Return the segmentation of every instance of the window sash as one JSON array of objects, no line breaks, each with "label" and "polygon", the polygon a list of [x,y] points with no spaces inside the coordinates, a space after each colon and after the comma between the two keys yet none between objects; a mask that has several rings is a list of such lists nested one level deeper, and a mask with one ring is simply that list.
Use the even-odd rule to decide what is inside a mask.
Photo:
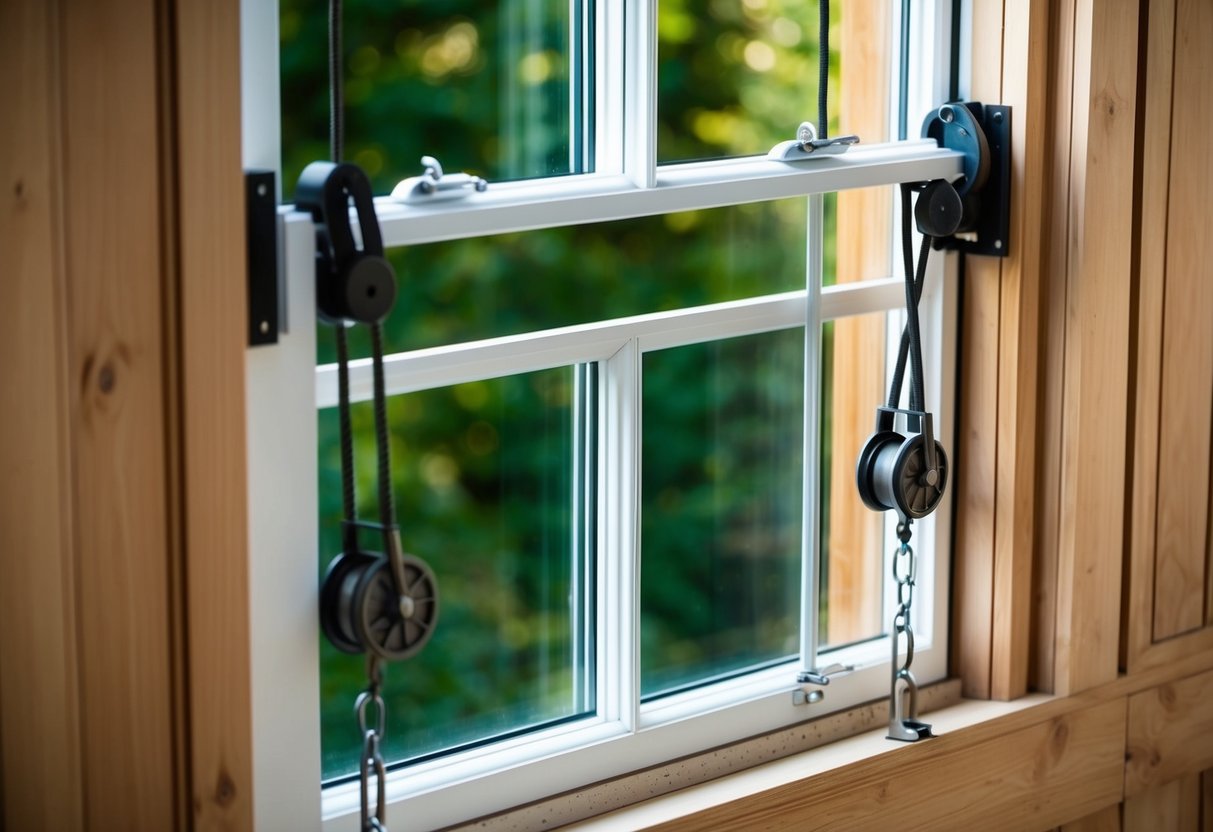
[{"label": "window sash", "polygon": [[[648,316],[499,339],[400,354],[389,361],[389,388],[398,393],[520,371],[542,354],[549,367],[594,360],[602,367],[598,468],[609,489],[600,493],[598,578],[604,597],[626,599],[614,612],[597,603],[599,713],[593,717],[391,773],[388,799],[417,826],[441,826],[704,748],[803,720],[815,712],[790,704],[795,662],[643,704],[639,703],[637,503],[619,485],[639,482],[639,372],[644,350],[796,325],[810,319],[808,291],[673,312],[674,321]],[[313,229],[309,217],[284,210],[280,219],[286,282],[280,347],[249,352],[248,372],[250,533],[252,615],[258,823],[312,829],[323,814],[326,830],[355,827],[357,784],[320,789],[319,706],[315,570],[317,498],[314,478],[315,420],[302,416],[328,401],[326,368],[315,368]],[[957,155],[917,142],[854,147],[844,158],[789,166],[757,157],[658,167],[655,160],[656,0],[595,4],[594,174],[495,185],[474,201],[405,207],[382,199],[376,202],[387,246],[395,246],[817,194],[849,188],[953,176],[960,172]],[[930,386],[941,432],[950,431],[953,369],[955,276],[936,261],[922,305],[928,331],[926,365],[939,371]],[[942,52],[921,49],[947,27],[950,1],[912,5],[915,48],[929,59],[915,64],[908,112],[923,112],[947,94]],[[887,644],[882,640],[831,650],[825,659],[863,667],[829,689],[826,707],[832,711],[888,694]],[[277,66],[272,60],[256,78],[245,73],[245,124],[263,123],[245,134],[245,162],[279,169],[276,126],[266,127],[278,110]],[[915,669],[923,679],[946,672],[945,609],[926,598],[946,599],[947,572],[924,557]],[[892,278],[822,290],[819,320],[900,307],[901,280]],[[277,55],[277,20],[259,0],[243,0],[243,56]],[[942,551],[951,514],[946,505],[914,535],[920,551]],[[356,392],[370,375],[360,361],[353,371]],[[619,339],[623,325],[654,329]],[[615,351],[596,337],[614,327]],[[758,326],[758,307],[778,318]],[[587,357],[558,353],[561,341]],[[722,322],[732,329],[710,335],[711,327]],[[476,777],[493,771],[491,787]]]}]

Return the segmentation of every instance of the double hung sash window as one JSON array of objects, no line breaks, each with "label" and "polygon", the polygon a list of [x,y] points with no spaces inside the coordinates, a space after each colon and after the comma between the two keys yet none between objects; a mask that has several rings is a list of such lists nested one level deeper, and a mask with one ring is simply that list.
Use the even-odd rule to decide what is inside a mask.
[{"label": "double hung sash window", "polygon": [[[888,695],[891,531],[875,516],[839,511],[853,482],[835,473],[858,452],[837,439],[867,430],[903,322],[901,275],[849,281],[841,249],[895,250],[893,199],[874,199],[870,225],[838,229],[835,193],[957,175],[958,159],[928,143],[866,134],[844,157],[791,164],[766,160],[765,151],[815,115],[817,3],[788,0],[498,0],[396,3],[346,2],[347,158],[363,166],[383,195],[426,154],[489,178],[489,190],[461,201],[416,205],[375,202],[401,291],[386,330],[386,374],[396,496],[405,547],[435,568],[442,598],[437,634],[417,658],[386,668],[390,812],[416,829],[449,825]],[[259,820],[270,826],[354,828],[359,744],[350,705],[365,683],[363,663],[317,642],[316,580],[340,546],[336,387],[330,331],[315,324],[312,220],[286,206],[281,213],[285,328],[278,345],[249,351],[255,757]],[[278,17],[245,0],[246,162],[280,169],[286,201],[302,165],[327,155],[324,14],[299,0],[281,0]],[[832,70],[835,98],[855,76],[886,83],[892,136],[903,111],[915,118],[946,96],[951,3],[887,3],[887,37],[861,51],[880,56],[878,71]],[[914,533],[919,562],[915,671],[923,682],[945,675],[947,505]],[[937,258],[922,303],[930,405],[945,437],[951,426],[952,274]],[[351,367],[359,494],[373,508],[370,364],[363,358]],[[797,671],[834,664],[852,666],[816,705],[795,704]],[[840,354],[837,328],[861,323],[874,337],[860,355]],[[828,544],[877,564],[864,581],[844,575]],[[280,88],[256,55],[281,38],[281,124],[274,122]],[[844,381],[859,373],[878,376],[871,399],[857,400]],[[863,551],[837,532],[845,523],[871,525]]]}]

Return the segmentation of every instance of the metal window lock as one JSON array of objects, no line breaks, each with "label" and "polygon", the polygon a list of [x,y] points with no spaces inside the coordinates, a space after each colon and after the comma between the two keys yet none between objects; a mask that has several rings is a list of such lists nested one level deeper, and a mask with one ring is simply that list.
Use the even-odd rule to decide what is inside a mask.
[{"label": "metal window lock", "polygon": [[422,175],[404,180],[395,187],[391,194],[392,198],[407,204],[416,204],[465,198],[473,192],[484,192],[488,186],[487,181],[480,177],[465,173],[445,174],[438,160],[431,156],[425,156],[420,159],[425,171]]},{"label": "metal window lock", "polygon": [[800,124],[795,139],[779,143],[769,151],[767,158],[776,161],[791,162],[843,154],[851,145],[859,143],[860,139],[855,134],[822,139],[818,139],[816,129],[812,123],[807,121]]},{"label": "metal window lock", "polygon": [[818,703],[824,699],[824,691],[815,688],[828,686],[832,676],[848,673],[854,671],[854,666],[836,663],[819,669],[806,670],[798,674],[797,681],[801,688],[792,691],[793,706]]}]

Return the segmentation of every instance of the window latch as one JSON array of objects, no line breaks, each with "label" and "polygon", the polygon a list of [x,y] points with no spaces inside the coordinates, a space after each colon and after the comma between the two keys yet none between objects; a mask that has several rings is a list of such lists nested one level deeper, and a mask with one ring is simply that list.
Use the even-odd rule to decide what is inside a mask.
[{"label": "window latch", "polygon": [[854,666],[835,663],[822,668],[816,668],[798,673],[797,683],[801,686],[792,692],[793,706],[818,703],[824,699],[824,691],[813,689],[828,686],[832,676],[848,673],[854,671]]},{"label": "window latch", "polygon": [[407,204],[416,204],[465,198],[473,192],[484,192],[488,186],[487,180],[467,173],[444,174],[441,164],[435,157],[425,156],[420,159],[425,171],[422,175],[404,180],[395,187],[391,194],[392,198]]},{"label": "window latch", "polygon": [[816,130],[812,122],[801,122],[794,139],[782,142],[773,147],[768,153],[767,158],[774,161],[792,162],[828,156],[841,155],[851,146],[860,142],[858,135],[849,135],[818,139]]}]

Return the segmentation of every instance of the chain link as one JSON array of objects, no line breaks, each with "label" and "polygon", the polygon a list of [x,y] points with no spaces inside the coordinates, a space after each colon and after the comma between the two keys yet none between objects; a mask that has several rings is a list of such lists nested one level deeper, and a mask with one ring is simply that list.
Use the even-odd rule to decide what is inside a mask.
[{"label": "chain link", "polygon": [[[368,654],[367,663],[368,688],[356,698],[355,707],[359,731],[363,741],[359,767],[361,808],[361,832],[386,832],[385,818],[386,802],[386,767],[381,748],[386,726],[386,706],[382,696],[382,664],[379,658]],[[370,783],[372,773],[376,781],[376,794],[375,809],[372,816],[369,803]],[[373,709],[374,714],[367,713]]]},{"label": "chain link", "polygon": [[[909,542],[911,534],[908,522],[899,524],[898,529],[899,546],[894,550],[892,571],[897,587],[897,606],[892,623],[892,666],[889,738],[910,741],[932,736],[929,726],[917,720],[917,702],[918,686],[911,670],[914,654],[914,636],[912,624],[913,593],[916,575],[916,556]],[[899,664],[902,639],[905,643],[905,659]]]}]

